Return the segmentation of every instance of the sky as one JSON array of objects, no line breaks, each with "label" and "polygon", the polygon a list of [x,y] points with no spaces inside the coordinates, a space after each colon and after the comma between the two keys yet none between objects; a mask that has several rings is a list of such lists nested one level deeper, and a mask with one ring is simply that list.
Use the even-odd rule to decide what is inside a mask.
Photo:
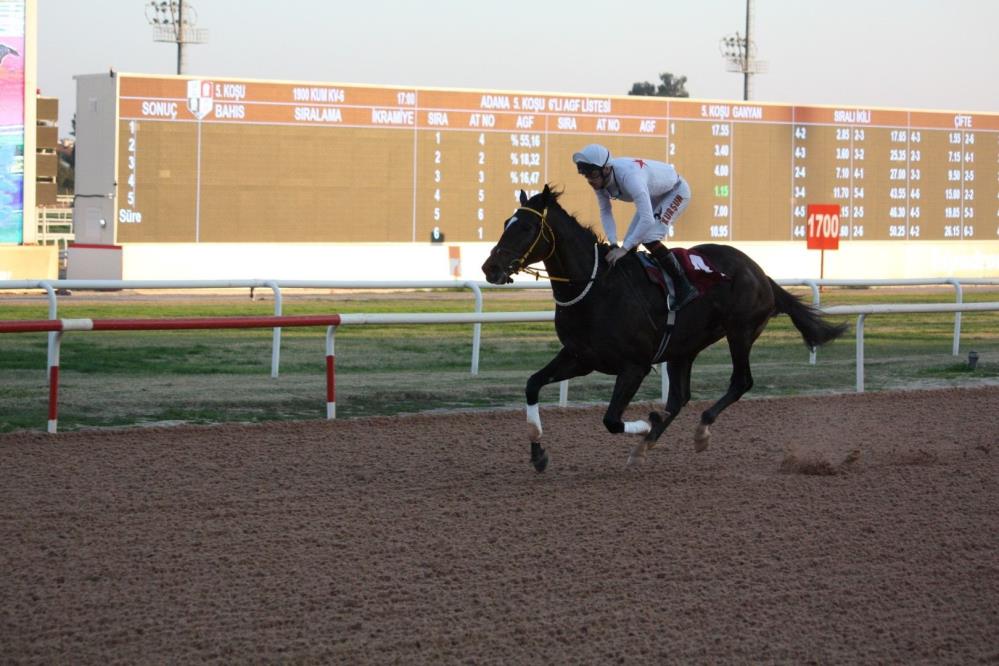
[{"label": "sky", "polygon": [[[197,28],[208,29],[208,43],[186,47],[187,75],[211,78],[273,79],[311,82],[625,96],[634,82],[658,82],[662,71],[685,77],[691,99],[742,100],[743,76],[727,72],[719,44],[723,37],[745,32],[746,0],[602,0],[417,0],[284,0],[188,0],[197,13]],[[999,0],[753,0],[752,40],[768,71],[752,77],[750,99],[761,102],[999,112]],[[146,18],[147,2],[140,0],[38,0],[38,86],[42,94],[60,99],[60,137],[69,136],[75,105],[75,75],[109,71],[149,74],[176,74],[177,45],[155,42]]]}]

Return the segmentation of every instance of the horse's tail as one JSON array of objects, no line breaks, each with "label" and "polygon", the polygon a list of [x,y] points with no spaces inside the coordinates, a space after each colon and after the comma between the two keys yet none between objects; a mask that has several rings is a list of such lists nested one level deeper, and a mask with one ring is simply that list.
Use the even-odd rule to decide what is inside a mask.
[{"label": "horse's tail", "polygon": [[808,348],[814,348],[831,341],[839,337],[848,330],[849,326],[845,323],[836,325],[825,320],[816,308],[801,301],[800,297],[790,293],[769,278],[774,295],[777,313],[787,314],[801,334]]}]

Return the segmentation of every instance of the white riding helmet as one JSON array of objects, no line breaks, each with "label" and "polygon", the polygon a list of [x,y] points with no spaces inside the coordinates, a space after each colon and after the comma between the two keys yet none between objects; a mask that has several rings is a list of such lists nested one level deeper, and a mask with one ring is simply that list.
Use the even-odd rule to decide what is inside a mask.
[{"label": "white riding helmet", "polygon": [[607,148],[599,144],[589,144],[580,151],[573,154],[572,159],[577,166],[577,170],[582,173],[606,166],[611,158],[611,154]]}]

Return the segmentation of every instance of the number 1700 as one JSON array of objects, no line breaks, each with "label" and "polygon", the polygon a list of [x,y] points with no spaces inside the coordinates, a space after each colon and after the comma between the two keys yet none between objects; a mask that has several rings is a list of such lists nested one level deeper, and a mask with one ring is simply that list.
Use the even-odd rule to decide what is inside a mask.
[{"label": "number 1700", "polygon": [[808,216],[807,222],[808,226],[808,236],[822,238],[827,238],[838,237],[840,232],[840,221],[838,215],[822,214],[817,214],[813,213]]}]

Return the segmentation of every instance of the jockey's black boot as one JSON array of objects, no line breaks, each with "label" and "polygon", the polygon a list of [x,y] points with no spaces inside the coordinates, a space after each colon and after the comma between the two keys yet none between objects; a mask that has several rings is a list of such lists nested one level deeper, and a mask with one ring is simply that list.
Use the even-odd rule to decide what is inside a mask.
[{"label": "jockey's black boot", "polygon": [[676,257],[661,243],[656,243],[646,246],[663,269],[669,276],[673,283],[675,292],[673,309],[678,310],[697,297],[698,293],[689,280]]}]

